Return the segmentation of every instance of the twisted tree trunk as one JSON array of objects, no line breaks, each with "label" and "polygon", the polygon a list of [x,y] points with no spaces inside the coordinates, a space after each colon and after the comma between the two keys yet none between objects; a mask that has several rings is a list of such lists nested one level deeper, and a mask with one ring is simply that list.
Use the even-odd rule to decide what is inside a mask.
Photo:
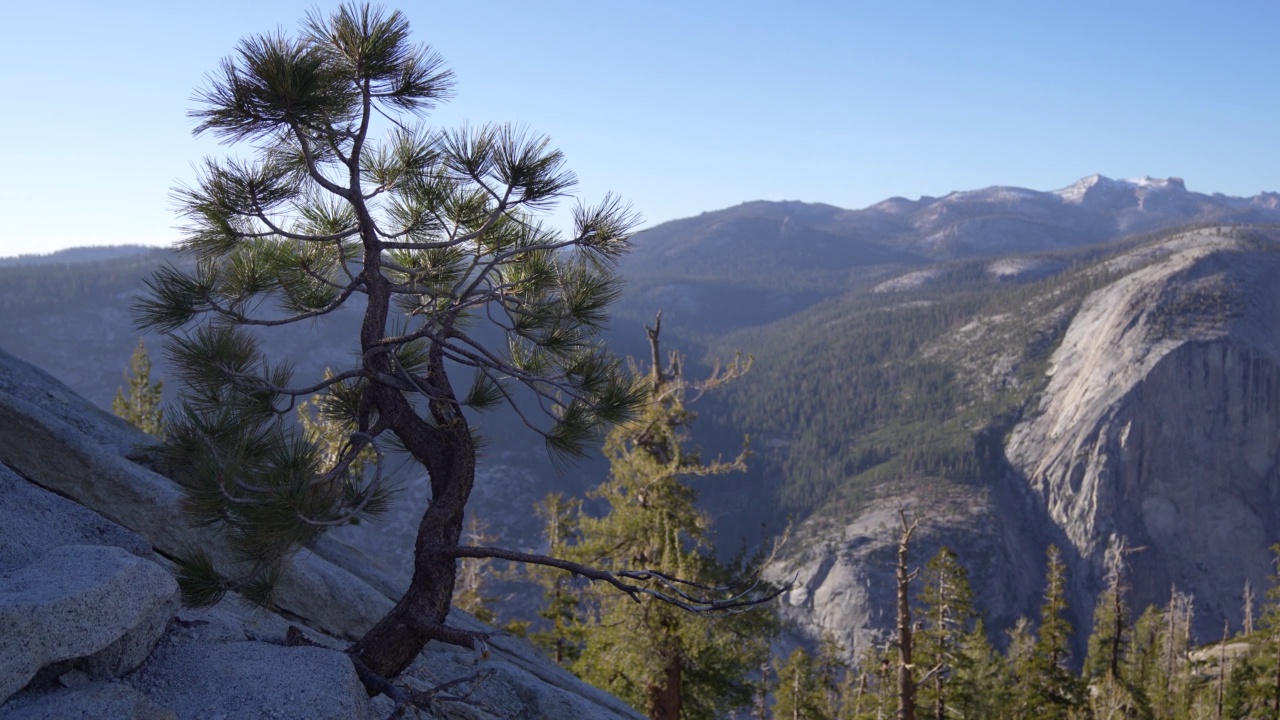
[{"label": "twisted tree trunk", "polygon": [[[381,691],[376,679],[366,677],[369,671],[384,679],[396,677],[408,667],[431,639],[469,646],[476,640],[475,635],[444,625],[450,609],[457,570],[456,550],[462,534],[465,508],[474,483],[476,454],[474,439],[449,382],[441,349],[434,344],[429,352],[428,369],[424,383],[431,420],[424,419],[400,389],[376,380],[370,382],[365,394],[361,419],[362,431],[373,413],[394,432],[414,459],[427,470],[432,492],[430,503],[420,522],[415,544],[414,572],[408,589],[393,609],[348,650],[371,695]],[[375,377],[394,377],[397,370],[393,357],[382,347],[391,295],[388,282],[378,271],[381,255],[375,244],[366,245],[365,276],[369,297],[361,334],[366,368]]]},{"label": "twisted tree trunk", "polygon": [[[350,648],[349,653],[369,670],[385,678],[395,677],[405,670],[421,652],[429,640],[435,639],[461,645],[471,645],[476,638],[471,634],[444,626],[451,606],[456,572],[456,555],[452,550],[458,546],[462,534],[465,506],[474,483],[475,467],[475,447],[465,419],[459,413],[447,427],[432,427],[413,414],[412,421],[399,426],[393,421],[392,426],[411,454],[428,469],[432,491],[432,499],[420,523],[415,544],[414,572],[408,589],[392,611]],[[386,389],[397,397],[402,411],[412,414],[412,407],[397,391]]]}]

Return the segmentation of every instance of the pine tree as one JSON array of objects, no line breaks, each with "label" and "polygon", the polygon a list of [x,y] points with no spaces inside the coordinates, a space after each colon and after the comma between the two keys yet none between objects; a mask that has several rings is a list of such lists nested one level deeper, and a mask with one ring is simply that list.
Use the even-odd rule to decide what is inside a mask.
[{"label": "pine tree", "polygon": [[897,716],[898,707],[896,667],[891,660],[894,652],[889,642],[869,645],[857,660],[855,673],[849,673],[843,692],[841,718],[845,720],[886,720]]},{"label": "pine tree", "polygon": [[898,713],[900,720],[915,720],[917,681],[916,668],[914,660],[914,626],[910,601],[910,584],[919,572],[909,570],[910,543],[919,525],[918,518],[908,521],[905,508],[900,507],[898,513],[901,525],[897,544],[895,572],[896,607],[895,636]]},{"label": "pine tree", "polygon": [[1084,685],[1068,668],[1071,625],[1063,616],[1067,610],[1065,564],[1059,549],[1051,544],[1047,554],[1046,587],[1041,612],[1041,618],[1034,645],[1030,652],[1021,657],[1015,671],[1018,683],[1018,716],[1048,720],[1066,720],[1077,710],[1085,705],[1086,697]]},{"label": "pine tree", "polygon": [[[552,568],[532,566],[526,568],[526,575],[543,589],[544,606],[537,614],[550,623],[549,629],[532,633],[529,640],[549,654],[558,665],[569,667],[579,657],[581,648],[581,629],[578,623],[579,611],[582,601],[581,594],[568,574]],[[544,537],[548,545],[548,554],[557,557],[574,557],[573,547],[580,536],[578,523],[581,511],[581,501],[569,499],[558,493],[551,493],[537,506],[536,511],[544,522]]]},{"label": "pine tree", "polygon": [[1150,605],[1134,623],[1129,656],[1129,683],[1146,699],[1152,716],[1159,718],[1175,718],[1174,702],[1167,691],[1170,685],[1165,660],[1165,646],[1169,641],[1165,634],[1167,623],[1165,611]]},{"label": "pine tree", "polygon": [[796,648],[785,661],[776,664],[775,671],[773,720],[835,720],[833,709],[830,705],[821,675],[819,661],[801,648]]},{"label": "pine tree", "polygon": [[[645,393],[598,338],[610,304],[621,292],[615,262],[626,250],[636,215],[614,198],[574,210],[572,232],[552,229],[545,218],[572,190],[576,180],[548,139],[509,124],[440,131],[423,125],[428,110],[451,95],[454,77],[434,51],[410,41],[409,25],[402,13],[346,3],[330,14],[311,12],[295,36],[282,31],[245,38],[197,95],[196,130],[244,148],[247,158],[206,159],[195,186],[176,190],[187,225],[179,249],[195,269],[162,268],[149,279],[137,309],[139,326],[169,334],[167,349],[184,384],[182,413],[171,419],[157,462],[184,469],[185,506],[194,522],[220,528],[227,552],[196,548],[179,562],[185,602],[208,605],[232,590],[254,603],[271,605],[275,583],[293,554],[325,529],[372,515],[390,504],[386,453],[402,453],[426,470],[432,501],[418,526],[413,575],[401,601],[348,650],[367,689],[384,690],[432,640],[479,648],[486,635],[447,625],[459,559],[488,557],[566,568],[632,595],[669,600],[694,611],[723,611],[724,597],[690,603],[654,574],[626,576],[548,556],[462,544],[463,519],[476,475],[475,412],[509,405],[558,458],[573,457],[640,408]],[[352,337],[353,363],[325,379],[294,380],[291,366],[267,359],[250,330],[316,321],[351,305],[361,312],[359,332]],[[283,420],[297,398],[321,393],[348,436],[341,458],[330,467],[316,446]],[[347,472],[366,447],[376,456],[365,478]]]},{"label": "pine tree", "polygon": [[1261,696],[1256,704],[1260,707],[1265,707],[1272,717],[1280,717],[1280,543],[1270,547],[1273,554],[1273,574],[1270,579],[1271,585],[1265,593],[1266,601],[1263,606],[1259,622],[1262,638],[1255,645],[1253,662],[1259,669],[1258,675],[1265,679],[1256,694]]},{"label": "pine tree", "polygon": [[920,687],[920,702],[924,716],[944,720],[947,716],[948,694],[958,665],[965,664],[960,654],[961,645],[977,617],[966,570],[953,550],[944,545],[925,566],[922,576],[922,588],[919,594],[920,616],[923,621],[920,631],[916,633],[916,664],[932,677]]},{"label": "pine tree", "polygon": [[1094,627],[1088,642],[1088,649],[1084,666],[1084,674],[1087,679],[1095,679],[1110,675],[1123,683],[1127,678],[1122,671],[1126,665],[1132,627],[1127,597],[1129,592],[1126,555],[1128,551],[1127,543],[1123,537],[1113,537],[1106,552],[1105,563],[1106,570],[1105,587],[1099,597],[1094,609]]},{"label": "pine tree", "polygon": [[[341,461],[351,437],[342,419],[343,407],[330,402],[335,398],[327,395],[317,394],[297,404],[296,415],[302,435],[306,440],[316,447],[320,454],[319,462],[322,467],[336,467]],[[374,462],[376,457],[372,446],[366,446],[346,465],[345,472],[348,483],[364,480],[366,467]],[[323,378],[327,381],[333,378],[333,371],[326,367]]]},{"label": "pine tree", "polygon": [[[695,383],[683,377],[681,356],[672,353],[664,369],[660,363],[659,322],[649,331],[654,363],[647,376],[651,392],[648,406],[634,422],[617,427],[603,445],[611,464],[610,479],[590,494],[608,503],[608,512],[600,517],[580,517],[581,539],[573,553],[623,572],[645,567],[665,577],[682,577],[694,582],[681,590],[691,592],[725,583],[735,573],[715,561],[707,532],[709,517],[694,505],[695,493],[684,481],[692,477],[722,474],[744,469],[746,451],[731,461],[704,462],[688,445],[688,430],[695,417],[685,406],[686,394],[705,392],[733,379],[746,370],[746,364],[736,362],[705,381]],[[775,632],[772,609],[759,609],[716,616],[697,616],[643,595],[635,599],[591,591],[581,622],[582,651],[572,669],[586,680],[621,697],[655,720],[710,718],[729,709],[748,707],[755,697],[755,688],[748,678],[768,651],[767,638]]]},{"label": "pine tree", "polygon": [[845,701],[844,690],[850,668],[844,659],[846,651],[835,635],[829,632],[824,632],[819,643],[818,654],[816,658],[819,685],[820,687],[823,711],[832,718],[838,718],[843,714]]},{"label": "pine tree", "polygon": [[985,625],[980,618],[974,624],[972,630],[959,638],[949,690],[948,711],[953,718],[982,718],[997,720],[1014,718],[1014,679],[1007,661],[992,645],[987,635]]},{"label": "pine tree", "polygon": [[161,403],[163,380],[158,380],[153,384],[150,378],[152,367],[148,352],[142,339],[140,339],[131,356],[129,371],[124,374],[125,385],[118,389],[112,404],[113,413],[146,433],[158,437],[162,436],[164,431],[164,411]]},{"label": "pine tree", "polygon": [[1154,711],[1158,717],[1169,717],[1181,720],[1191,716],[1194,693],[1191,664],[1188,657],[1194,613],[1194,596],[1181,592],[1171,585],[1169,604],[1163,613],[1163,625],[1160,636],[1162,648],[1165,686],[1149,692]]},{"label": "pine tree", "polygon": [[1110,718],[1144,718],[1152,715],[1143,687],[1131,662],[1131,645],[1133,628],[1128,601],[1129,590],[1127,556],[1131,552],[1124,537],[1113,536],[1105,555],[1106,584],[1095,605],[1093,630],[1089,637],[1084,670],[1085,681],[1093,683],[1092,702],[1095,717],[1099,720]]}]

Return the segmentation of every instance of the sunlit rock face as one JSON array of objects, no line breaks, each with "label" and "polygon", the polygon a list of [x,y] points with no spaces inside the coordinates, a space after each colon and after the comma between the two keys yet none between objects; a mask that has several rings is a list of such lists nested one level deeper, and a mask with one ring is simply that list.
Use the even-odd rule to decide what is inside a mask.
[{"label": "sunlit rock face", "polygon": [[1277,510],[1280,410],[1280,256],[1272,245],[1227,236],[1231,233],[1201,232],[1175,239],[1158,249],[1169,254],[1162,260],[1124,276],[1086,299],[1053,357],[1050,379],[1037,409],[1013,430],[1006,450],[1010,462],[1079,556],[1077,592],[1085,598],[1100,582],[1103,554],[1112,535],[1122,535],[1139,551],[1132,553],[1135,608],[1167,602],[1171,583],[1196,595],[1196,629],[1203,638],[1219,632],[1224,617],[1238,624],[1244,579],[1265,588],[1270,545],[1280,538],[1280,514]]},{"label": "sunlit rock face", "polygon": [[1067,563],[1070,616],[1081,652],[1103,577],[1107,545],[1120,535],[1129,541],[1133,608],[1167,604],[1172,585],[1195,596],[1195,635],[1203,641],[1218,636],[1224,619],[1239,629],[1245,579],[1259,592],[1271,571],[1269,546],[1280,540],[1280,271],[1280,245],[1269,231],[1224,228],[1184,233],[1095,265],[1101,286],[1071,311],[1061,342],[1052,353],[1042,391],[1026,407],[1003,441],[1006,474],[984,487],[908,488],[886,493],[849,518],[818,516],[800,524],[791,548],[769,566],[769,578],[796,583],[783,597],[784,612],[810,641],[831,632],[854,654],[885,637],[893,621],[893,566],[900,505],[922,521],[911,560],[918,567],[943,544],[952,547],[969,570],[977,601],[997,639],[1018,616],[1038,617],[1046,546],[1057,543]]}]

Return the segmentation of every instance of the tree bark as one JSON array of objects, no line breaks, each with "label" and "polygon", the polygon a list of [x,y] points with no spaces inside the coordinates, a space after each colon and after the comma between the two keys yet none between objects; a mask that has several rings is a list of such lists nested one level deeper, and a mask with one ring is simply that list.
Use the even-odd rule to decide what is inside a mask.
[{"label": "tree bark", "polygon": [[[415,460],[427,470],[432,492],[430,504],[421,519],[415,543],[414,572],[408,589],[394,608],[347,651],[365,667],[384,678],[395,678],[409,666],[432,638],[461,644],[466,635],[460,631],[449,632],[444,623],[450,610],[458,563],[451,550],[457,547],[462,534],[465,508],[475,480],[475,446],[467,422],[450,386],[440,349],[432,347],[424,383],[429,391],[429,423],[400,390],[371,380],[365,398],[380,420],[391,428]],[[362,345],[365,349],[366,367],[374,376],[395,374],[396,368],[389,353],[379,351],[386,324],[390,295],[386,280],[377,271],[378,253],[367,249],[365,257],[369,299],[362,329]],[[366,683],[371,695],[378,690]]]},{"label": "tree bark", "polygon": [[456,559],[447,549],[457,546],[461,537],[465,505],[474,481],[475,460],[471,438],[462,421],[462,430],[451,433],[453,442],[442,445],[440,453],[428,467],[445,465],[431,470],[432,500],[419,525],[415,547],[414,573],[409,587],[397,605],[348,651],[374,672],[386,678],[396,677],[408,667],[431,639],[455,640],[441,635],[450,609],[456,575]]},{"label": "tree bark", "polygon": [[649,687],[650,703],[649,720],[680,720],[682,708],[682,675],[683,667],[680,658],[674,657],[669,660],[664,672],[664,680],[661,685]]}]

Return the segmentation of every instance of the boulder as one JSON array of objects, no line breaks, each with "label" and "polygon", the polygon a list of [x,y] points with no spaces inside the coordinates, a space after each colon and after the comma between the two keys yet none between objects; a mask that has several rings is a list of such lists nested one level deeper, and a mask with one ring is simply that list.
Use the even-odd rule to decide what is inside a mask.
[{"label": "boulder", "polygon": [[[448,689],[447,694],[466,700],[437,702],[436,717],[472,720],[493,720],[555,718],[559,720],[640,720],[644,717],[618,698],[580,680],[549,659],[525,640],[509,635],[496,635],[488,642],[490,653],[485,657],[478,657],[474,652],[436,642],[431,643],[399,681],[421,692],[451,681],[472,676],[476,679]],[[449,617],[449,624],[467,630],[493,632],[490,628],[467,614],[455,610]],[[380,709],[390,709],[385,701]]]},{"label": "boulder", "polygon": [[124,684],[112,682],[92,682],[45,693],[23,693],[1,708],[5,720],[106,720],[115,718],[133,720],[178,720],[173,710],[154,704],[148,697]]},{"label": "boulder", "polygon": [[0,699],[6,699],[29,683],[42,668],[59,675],[75,668],[91,678],[114,678],[142,664],[163,633],[177,605],[177,585],[173,578],[157,565],[113,546],[68,545],[52,549],[26,566],[0,574]]},{"label": "boulder", "polygon": [[0,572],[27,565],[51,549],[64,545],[102,545],[119,547],[138,557],[153,558],[150,543],[137,534],[72,501],[42,489],[20,477],[7,466],[0,463],[0,527],[4,536],[0,546]]},{"label": "boulder", "polygon": [[365,720],[371,717],[369,699],[347,656],[338,650],[310,646],[288,647],[253,641],[209,641],[176,633],[167,636],[143,669],[124,681],[157,704],[172,709],[179,719],[258,718],[265,720]]},{"label": "boulder", "polygon": [[[73,500],[138,533],[162,555],[179,556],[191,543],[212,549],[216,560],[222,547],[205,531],[191,528],[181,521],[181,489],[176,482],[130,459],[144,459],[144,447],[156,440],[82,399],[46,373],[0,350],[0,461],[30,481]],[[279,607],[338,637],[358,638],[393,606],[392,600],[357,577],[307,550],[297,556],[278,587]]]}]

